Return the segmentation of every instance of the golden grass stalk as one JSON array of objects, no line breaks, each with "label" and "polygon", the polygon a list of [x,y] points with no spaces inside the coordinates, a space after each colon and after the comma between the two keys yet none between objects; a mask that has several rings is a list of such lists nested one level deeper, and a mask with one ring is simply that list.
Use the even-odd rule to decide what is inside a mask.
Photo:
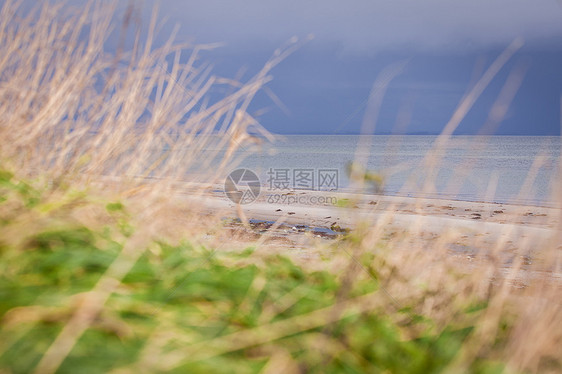
[{"label": "golden grass stalk", "polygon": [[[157,18],[154,14],[144,43],[138,29],[131,50],[109,55],[104,48],[114,9],[106,3],[92,3],[80,13],[65,12],[63,5],[45,5],[20,18],[17,3],[7,0],[0,12],[0,46],[5,53],[0,57],[0,137],[0,159],[26,177],[46,175],[54,184],[70,180],[79,185],[97,181],[133,195],[149,186],[151,199],[142,197],[134,222],[139,229],[93,289],[87,294],[41,360],[35,372],[55,372],[131,268],[144,251],[146,242],[159,235],[163,219],[168,226],[176,225],[164,204],[154,204],[157,198],[170,205],[176,203],[169,191],[186,179],[185,187],[198,182],[214,182],[229,166],[240,147],[253,146],[256,136],[271,137],[247,111],[253,97],[270,79],[270,70],[296,48],[296,39],[283,48],[246,84],[217,77],[198,60],[200,51],[213,46],[194,46],[186,63],[182,63],[183,46],[176,46],[171,38],[162,46],[153,46]],[[405,231],[387,229],[397,214],[392,208],[375,222],[359,222],[352,236],[333,242],[330,261],[310,266],[329,267],[346,281],[333,306],[279,322],[272,321],[278,310],[272,307],[260,318],[260,326],[167,352],[162,347],[167,339],[156,336],[147,343],[143,358],[156,370],[172,369],[184,363],[268,343],[292,334],[329,325],[345,317],[373,310],[389,314],[403,306],[413,306],[414,311],[434,319],[436,329],[470,322],[477,326],[451,370],[461,370],[493,348],[502,317],[516,320],[507,345],[493,351],[510,369],[538,371],[545,357],[560,362],[562,297],[559,283],[550,276],[562,273],[560,216],[549,237],[517,235],[517,228],[508,224],[491,244],[475,236],[463,241],[464,231],[446,227],[439,237],[426,240],[423,216]],[[497,59],[461,103],[426,160],[429,173],[426,188],[430,191],[439,161],[439,152],[485,87],[521,44],[517,40]],[[401,69],[394,67],[375,84],[364,128],[369,130],[390,80]],[[458,263],[450,254],[450,246],[459,242],[478,250],[477,266]],[[351,299],[348,291],[357,278],[370,276],[383,291]],[[545,261],[526,270],[531,276],[523,289],[512,286],[522,276],[522,254],[534,249]],[[462,307],[476,301],[490,305],[474,322],[461,313]],[[233,92],[211,103],[205,101],[214,86],[225,84],[231,87]],[[278,308],[286,308],[298,302],[301,290],[295,289],[281,297]],[[498,118],[503,116],[503,103],[511,101],[510,86],[517,86],[517,76],[499,101]],[[320,333],[312,338],[328,351],[342,348],[329,346]],[[162,332],[187,343],[190,337],[180,331]],[[508,252],[516,258],[509,268],[502,265],[501,256]],[[275,365],[282,367],[291,354],[278,354]],[[260,263],[263,249],[246,261]],[[516,251],[509,248],[508,238],[518,238]],[[530,190],[539,159],[526,184]],[[415,338],[416,331],[405,329],[406,338]],[[252,306],[256,292],[244,302]],[[265,247],[265,237],[256,244]]]},{"label": "golden grass stalk", "polygon": [[[115,185],[125,182],[146,183],[146,176],[162,181],[161,187],[190,176],[190,182],[211,180],[209,164],[219,176],[236,150],[242,147],[252,147],[255,136],[272,137],[247,111],[251,98],[270,80],[269,71],[295,47],[295,42],[278,52],[258,74],[243,84],[212,75],[210,69],[199,62],[200,51],[213,46],[193,46],[186,63],[181,63],[186,48],[174,44],[172,37],[160,47],[153,46],[157,17],[154,11],[146,40],[142,41],[140,29],[135,30],[135,38],[131,50],[112,55],[105,50],[105,43],[112,28],[111,20],[115,7],[113,2],[93,2],[79,12],[64,11],[63,3],[42,6],[24,16],[13,18],[20,14],[17,4],[7,1],[1,9],[0,44],[4,52],[0,64],[0,97],[3,103],[0,109],[0,135],[4,140],[0,150],[0,157],[23,175],[34,176],[48,174],[51,178],[70,177],[84,181],[98,181],[103,178],[116,177]],[[214,87],[225,84],[234,88],[231,93],[208,104],[206,99]]]}]

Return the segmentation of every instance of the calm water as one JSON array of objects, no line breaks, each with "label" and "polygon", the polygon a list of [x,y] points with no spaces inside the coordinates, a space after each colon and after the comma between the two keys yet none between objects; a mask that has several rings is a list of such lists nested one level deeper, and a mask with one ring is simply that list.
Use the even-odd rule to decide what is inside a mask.
[{"label": "calm water", "polygon": [[[255,171],[264,185],[271,181],[270,169],[282,176],[283,170],[287,170],[291,184],[294,170],[313,168],[316,174],[322,169],[338,169],[338,190],[352,190],[345,166],[358,155],[367,159],[368,169],[384,175],[384,194],[394,195],[442,197],[461,200],[527,203],[542,205],[552,205],[553,181],[560,158],[561,141],[559,137],[498,136],[490,137],[468,136],[453,136],[445,148],[437,153],[441,160],[433,178],[430,169],[424,163],[424,158],[434,145],[437,136],[369,136],[363,139],[370,144],[358,153],[359,136],[331,135],[287,136],[276,142],[272,150],[248,157],[242,162],[242,166]],[[430,179],[434,179],[434,189],[428,191],[425,184]],[[544,159],[539,168],[532,167],[539,155]],[[529,193],[520,193],[528,178]],[[531,175],[532,168],[536,176]],[[314,189],[318,188],[317,182]]]}]

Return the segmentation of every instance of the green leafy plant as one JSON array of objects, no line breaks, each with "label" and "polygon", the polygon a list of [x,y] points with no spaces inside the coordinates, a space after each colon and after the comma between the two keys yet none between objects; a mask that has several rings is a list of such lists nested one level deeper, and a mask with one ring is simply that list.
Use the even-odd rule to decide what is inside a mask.
[{"label": "green leafy plant", "polygon": [[[57,372],[74,372],[77,366],[84,372],[105,372],[118,369],[181,372],[259,372],[279,358],[308,372],[350,372],[383,371],[411,373],[440,372],[457,357],[472,327],[451,325],[439,328],[427,318],[413,313],[411,308],[396,310],[376,279],[367,275],[356,279],[346,286],[346,277],[327,271],[309,270],[280,255],[259,256],[251,251],[223,252],[192,245],[186,242],[175,247],[161,242],[153,244],[160,249],[142,254],[61,364]],[[32,372],[61,331],[88,298],[96,284],[123,250],[123,246],[105,233],[82,226],[72,218],[72,208],[57,221],[56,229],[48,225],[28,235],[23,226],[21,246],[5,246],[1,252],[0,303],[0,366],[15,373]],[[25,215],[41,207],[23,204],[28,195],[12,177],[5,177],[4,205],[16,199],[24,206],[19,213]],[[122,203],[107,203],[106,208],[111,214],[127,210]],[[486,307],[468,309],[467,313],[482,313]],[[110,220],[117,228],[109,231],[119,233],[122,223]],[[477,362],[477,368],[489,368],[484,360]]]}]

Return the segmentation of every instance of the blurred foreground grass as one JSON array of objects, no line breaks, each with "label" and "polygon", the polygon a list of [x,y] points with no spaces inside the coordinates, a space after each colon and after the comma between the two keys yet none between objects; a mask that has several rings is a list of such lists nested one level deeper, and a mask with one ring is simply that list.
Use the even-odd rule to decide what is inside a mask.
[{"label": "blurred foreground grass", "polygon": [[[351,283],[345,275],[327,271],[313,271],[297,265],[288,258],[277,254],[256,255],[251,247],[239,252],[214,250],[185,242],[175,247],[161,242],[146,243],[142,254],[64,360],[57,373],[86,373],[147,371],[152,372],[229,372],[233,373],[282,372],[383,372],[424,373],[441,371],[462,353],[464,340],[474,327],[470,324],[438,326],[429,318],[414,313],[415,304],[398,308],[379,286],[375,269],[370,270],[372,274],[356,274]],[[43,355],[119,254],[134,230],[128,223],[126,206],[120,203],[101,204],[85,194],[68,191],[53,204],[49,191],[41,191],[3,171],[0,175],[0,230],[2,241],[0,253],[0,366],[4,372],[23,373],[32,372]],[[104,207],[106,215],[101,226],[95,229],[82,225],[75,217],[75,211],[86,206]],[[501,372],[503,366],[493,361],[493,350],[488,357],[480,357],[469,364],[472,372]],[[485,311],[485,304],[450,306],[450,314],[462,313],[469,320]],[[504,334],[499,334],[494,347],[502,347]]]},{"label": "blurred foreground grass", "polygon": [[[214,183],[236,164],[237,149],[254,149],[271,136],[246,109],[257,92],[271,79],[269,71],[297,47],[296,40],[278,50],[257,74],[244,83],[211,75],[205,64],[198,64],[198,52],[211,46],[195,46],[187,62],[180,64],[182,47],[170,41],[160,48],[152,44],[157,22],[156,13],[150,23],[147,42],[140,42],[141,29],[129,53],[108,54],[104,47],[116,3],[94,2],[91,8],[65,10],[65,2],[44,5],[22,16],[21,3],[7,1],[0,10],[0,42],[6,57],[1,61],[0,152],[0,373],[140,373],[147,372],[218,373],[388,372],[399,373],[467,372],[562,372],[562,329],[560,285],[549,276],[560,272],[559,231],[553,231],[552,240],[541,251],[547,266],[522,289],[511,286],[522,264],[515,261],[507,278],[494,255],[508,244],[499,240],[493,247],[474,241],[486,260],[468,272],[448,257],[448,245],[456,242],[453,233],[426,242],[431,248],[416,246],[419,231],[385,233],[384,221],[362,225],[329,245],[329,256],[305,266],[254,240],[240,251],[228,235],[208,227],[194,205],[190,217],[180,210],[172,188],[190,174],[195,182]],[[352,173],[376,187],[381,179],[365,169]],[[212,86],[230,88],[222,99],[206,102]],[[197,241],[204,234],[216,238],[214,246]],[[105,196],[113,189],[122,201],[113,201]],[[521,246],[530,245],[535,238],[521,238]],[[192,234],[188,234],[185,223],[194,220]]]}]

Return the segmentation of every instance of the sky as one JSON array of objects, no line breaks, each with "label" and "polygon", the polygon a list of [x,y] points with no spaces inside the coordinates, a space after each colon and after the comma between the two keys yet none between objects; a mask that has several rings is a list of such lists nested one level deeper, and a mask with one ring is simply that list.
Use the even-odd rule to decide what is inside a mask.
[{"label": "sky", "polygon": [[[181,26],[178,38],[202,43],[223,42],[224,47],[208,53],[209,61],[213,62],[218,73],[233,76],[243,66],[249,73],[257,71],[275,49],[294,36],[305,39],[311,34],[315,37],[273,70],[274,81],[268,87],[279,97],[285,108],[279,108],[264,95],[255,101],[254,109],[269,108],[268,112],[260,117],[260,122],[271,131],[281,133],[359,133],[367,99],[373,84],[382,70],[389,65],[407,61],[406,67],[389,85],[376,125],[377,133],[439,133],[452,115],[460,100],[473,83],[502,51],[516,38],[522,38],[525,44],[491,83],[459,126],[456,133],[469,134],[491,131],[485,128],[486,120],[511,71],[524,71],[523,80],[510,108],[494,133],[521,135],[560,135],[560,96],[562,88],[562,6],[558,1],[498,0],[453,1],[449,0],[366,1],[302,0],[277,1],[259,0],[228,1],[208,0],[200,1],[164,0],[159,3],[159,12],[168,19],[169,26],[176,24]],[[154,1],[145,1],[144,6],[147,10],[152,8]],[[399,113],[408,114],[406,124]]]},{"label": "sky", "polygon": [[[146,26],[156,3],[160,18],[166,21],[160,32],[160,40],[164,41],[176,24],[179,28],[176,40],[198,43],[222,42],[222,47],[204,53],[202,58],[213,64],[216,75],[232,77],[243,70],[247,80],[262,67],[275,50],[295,36],[306,42],[272,71],[274,80],[267,85],[283,104],[279,106],[264,94],[258,95],[250,110],[268,109],[257,120],[273,133],[355,134],[360,132],[367,100],[374,83],[385,68],[404,63],[404,67],[388,86],[376,124],[376,133],[440,133],[466,92],[508,45],[519,37],[525,44],[507,63],[484,91],[457,129],[456,134],[473,134],[493,131],[485,126],[491,108],[509,77],[520,74],[522,81],[505,116],[493,133],[515,135],[560,135],[560,99],[562,91],[562,1],[552,0],[424,0],[133,0],[140,14],[142,28]],[[119,11],[123,12],[129,1],[119,0]],[[83,4],[86,0],[71,0],[71,3]]]},{"label": "sky", "polygon": [[[558,1],[538,0],[474,0],[470,1],[440,0],[352,0],[348,1],[334,0],[246,0],[236,1],[214,0],[162,0],[158,2],[162,15],[169,17],[172,23],[180,22],[185,34],[204,42],[224,41],[229,44],[250,44],[258,42],[282,42],[294,35],[301,36],[313,33],[320,43],[340,42],[344,49],[362,55],[390,49],[416,51],[452,49],[463,50],[467,48],[478,49],[487,46],[504,45],[519,36],[534,42],[548,42],[549,37],[555,39],[561,35],[562,10]],[[145,1],[146,7],[151,8],[156,1]]]}]

